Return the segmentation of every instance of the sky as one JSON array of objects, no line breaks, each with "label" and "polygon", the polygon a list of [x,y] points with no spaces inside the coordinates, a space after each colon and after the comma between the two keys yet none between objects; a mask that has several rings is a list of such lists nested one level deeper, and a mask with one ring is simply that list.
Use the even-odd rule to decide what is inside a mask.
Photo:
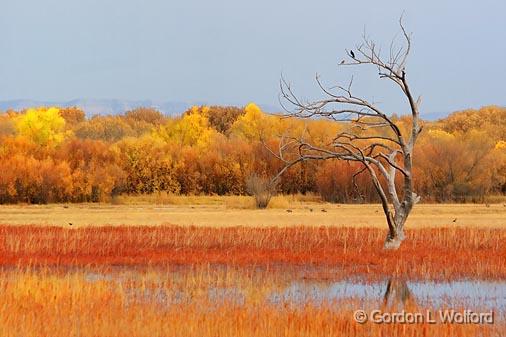
[{"label": "sky", "polygon": [[423,96],[422,113],[447,112],[493,104],[506,105],[506,19],[506,2],[498,0],[460,1],[430,0],[419,1],[259,0],[252,1],[227,0],[0,0],[0,99],[70,100],[77,98],[110,98],[134,100],[141,99],[206,102],[210,104],[228,104],[243,105],[251,101],[271,105],[278,105],[280,75],[287,79],[300,97],[311,100],[323,97],[313,78],[319,73],[325,85],[346,84],[353,74],[355,93],[376,102],[389,112],[401,114],[407,111],[406,101],[389,82],[377,79],[375,68],[345,69],[337,66],[346,51],[360,43],[364,31],[387,51],[392,39],[399,34],[398,20],[403,12],[406,29],[413,33],[413,47],[406,72],[414,92]]}]

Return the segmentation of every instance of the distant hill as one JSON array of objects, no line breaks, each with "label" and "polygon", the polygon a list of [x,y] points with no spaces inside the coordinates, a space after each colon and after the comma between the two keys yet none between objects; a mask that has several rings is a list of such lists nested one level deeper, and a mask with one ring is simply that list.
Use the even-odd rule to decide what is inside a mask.
[{"label": "distant hill", "polygon": [[46,106],[55,106],[66,107],[75,106],[80,108],[85,112],[87,116],[112,114],[113,115],[124,113],[126,111],[141,107],[152,107],[157,109],[163,113],[171,115],[180,113],[189,108],[192,104],[189,102],[174,102],[170,101],[166,102],[162,102],[149,100],[142,100],[136,101],[130,100],[108,99],[76,99],[68,101],[48,101],[26,100],[22,99],[20,100],[0,101],[0,110],[3,111],[10,109],[19,110],[25,109],[29,107]]},{"label": "distant hill", "polygon": [[[47,106],[56,106],[65,107],[76,106],[82,109],[88,117],[95,115],[112,115],[121,114],[127,111],[140,107],[152,107],[167,115],[177,115],[183,112],[193,105],[206,105],[204,104],[214,105],[207,102],[164,101],[146,100],[132,100],[110,99],[76,99],[68,101],[41,101],[26,99],[20,99],[16,100],[0,101],[0,111],[5,111],[9,109],[17,110],[22,110],[30,107]],[[450,112],[422,112],[421,117],[425,120],[433,121],[447,117]],[[259,104],[263,111],[271,113],[281,112],[281,108],[274,105],[264,104]],[[241,104],[234,104],[240,107]]]},{"label": "distant hill", "polygon": [[[30,107],[47,106],[69,107],[74,106],[81,108],[85,112],[88,117],[95,115],[112,115],[121,114],[127,111],[140,107],[152,107],[167,115],[176,115],[183,112],[193,105],[201,105],[208,104],[204,102],[162,101],[146,100],[131,100],[109,99],[76,99],[68,101],[41,101],[25,99],[0,101],[0,111],[5,111],[9,109],[17,110],[22,110]],[[276,112],[281,110],[273,105],[259,105],[265,112]]]}]

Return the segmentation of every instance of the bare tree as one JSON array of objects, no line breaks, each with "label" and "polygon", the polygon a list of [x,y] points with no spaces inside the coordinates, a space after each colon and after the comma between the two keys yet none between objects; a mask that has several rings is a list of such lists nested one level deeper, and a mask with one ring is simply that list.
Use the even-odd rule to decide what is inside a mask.
[{"label": "bare tree", "polygon": [[[361,169],[353,175],[353,182],[358,174],[368,173],[381,201],[389,230],[384,246],[387,249],[397,249],[404,238],[404,225],[412,208],[420,199],[413,189],[413,149],[422,127],[419,122],[419,113],[420,97],[415,100],[407,80],[406,64],[411,48],[411,35],[406,32],[401,19],[399,20],[403,44],[399,47],[395,46],[395,38],[391,43],[388,56],[384,59],[375,43],[364,34],[362,44],[358,45],[355,51],[346,50],[347,60],[341,61],[340,66],[358,66],[371,65],[377,68],[379,78],[389,80],[402,91],[410,111],[410,127],[407,131],[398,126],[393,118],[385,112],[375,103],[353,94],[351,89],[353,80],[346,86],[325,87],[317,74],[316,81],[324,95],[323,99],[307,103],[295,95],[290,85],[282,78],[280,83],[282,101],[289,102],[290,110],[284,105],[286,117],[309,118],[326,118],[343,123],[347,128],[336,135],[329,144],[316,144],[308,139],[307,132],[297,137],[282,136],[278,151],[271,151],[277,158],[284,162],[284,166],[273,179],[273,183],[289,168],[302,161],[335,159],[360,163]],[[398,174],[402,176],[401,181],[395,179]]]}]

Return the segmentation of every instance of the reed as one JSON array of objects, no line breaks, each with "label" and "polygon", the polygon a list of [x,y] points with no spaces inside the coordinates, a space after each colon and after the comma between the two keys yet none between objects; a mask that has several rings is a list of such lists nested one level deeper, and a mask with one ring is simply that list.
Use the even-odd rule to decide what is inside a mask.
[{"label": "reed", "polygon": [[[265,300],[266,296],[284,285],[283,274],[265,273],[259,279],[252,269],[245,273],[226,268],[219,270],[203,267],[190,268],[183,272],[175,273],[168,270],[166,278],[148,269],[127,273],[120,273],[114,277],[91,277],[96,275],[82,269],[74,271],[68,270],[35,269],[20,267],[1,271],[0,286],[2,293],[0,309],[0,336],[44,337],[73,336],[203,336],[367,336],[500,336],[506,327],[503,320],[491,325],[427,324],[358,324],[353,319],[353,308],[361,308],[365,304],[359,298],[350,298],[335,302],[325,301],[321,303],[307,302],[299,306],[284,302],[273,303]],[[240,289],[241,301],[225,296],[219,298],[211,296],[210,289]],[[423,307],[411,307],[410,310],[425,311]],[[106,267],[101,267],[94,272],[104,272]]]},{"label": "reed", "polygon": [[41,226],[5,226],[0,226],[0,266],[100,266],[123,265],[127,266],[202,265],[211,264],[272,266],[279,265],[338,266],[341,271],[335,278],[361,274],[379,278],[394,276],[407,277],[411,279],[451,279],[458,277],[489,279],[504,279],[506,275],[506,230],[466,228],[430,228],[407,231],[407,239],[398,251],[385,251],[381,248],[386,232],[380,229],[370,228],[293,227],[279,228],[226,227],[222,228],[166,226],[131,226],[68,228]]}]

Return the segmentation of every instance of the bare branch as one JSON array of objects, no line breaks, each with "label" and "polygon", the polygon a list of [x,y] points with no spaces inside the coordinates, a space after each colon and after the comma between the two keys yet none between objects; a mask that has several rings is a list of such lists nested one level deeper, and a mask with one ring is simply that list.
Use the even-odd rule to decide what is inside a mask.
[{"label": "bare branch", "polygon": [[[289,83],[282,77],[280,81],[281,97],[292,109],[285,109],[286,113],[282,117],[311,118],[325,118],[348,125],[348,129],[335,135],[331,142],[325,145],[312,144],[310,135],[305,139],[306,130],[298,137],[283,136],[279,144],[279,153],[274,155],[286,165],[272,181],[276,181],[289,168],[303,161],[334,159],[361,163],[363,167],[352,176],[353,185],[358,175],[368,172],[381,201],[389,228],[389,235],[384,247],[396,248],[403,238],[403,226],[412,207],[420,199],[413,191],[412,163],[413,147],[422,128],[419,124],[419,114],[420,96],[415,102],[410,88],[406,70],[407,60],[411,50],[411,35],[406,32],[401,16],[399,23],[404,44],[397,48],[394,37],[391,43],[387,60],[382,57],[380,48],[364,33],[362,42],[353,50],[346,49],[347,60],[341,61],[340,66],[352,66],[371,65],[376,68],[379,78],[391,80],[402,92],[411,112],[411,132],[402,132],[393,119],[376,104],[354,94],[352,90],[353,84],[353,76],[346,86],[340,85],[329,87],[324,85],[319,75],[314,76],[316,83],[324,95],[323,99],[306,103],[296,96]],[[402,173],[402,185],[397,187],[396,172]],[[398,198],[397,189],[402,189],[402,201]],[[389,209],[393,205],[393,212]]]}]

